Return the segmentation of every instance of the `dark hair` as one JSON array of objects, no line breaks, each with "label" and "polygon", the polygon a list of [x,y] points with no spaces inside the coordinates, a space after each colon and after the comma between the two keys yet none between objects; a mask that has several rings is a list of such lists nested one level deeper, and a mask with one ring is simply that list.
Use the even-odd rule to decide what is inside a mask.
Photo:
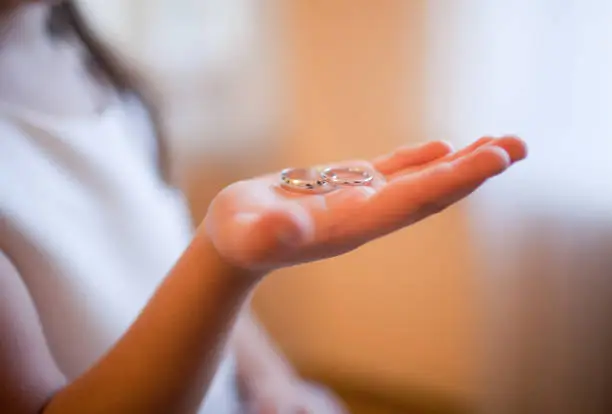
[{"label": "dark hair", "polygon": [[160,112],[154,103],[151,88],[144,85],[144,81],[136,76],[134,71],[130,69],[124,60],[114,53],[110,47],[102,42],[93,31],[74,0],[65,0],[53,8],[49,25],[50,31],[55,35],[61,36],[66,35],[75,35],[88,51],[89,57],[88,67],[95,73],[99,73],[121,94],[133,94],[138,98],[149,114],[150,121],[155,131],[158,149],[158,166],[161,177],[166,181],[170,181],[169,157],[166,138],[163,128]]}]

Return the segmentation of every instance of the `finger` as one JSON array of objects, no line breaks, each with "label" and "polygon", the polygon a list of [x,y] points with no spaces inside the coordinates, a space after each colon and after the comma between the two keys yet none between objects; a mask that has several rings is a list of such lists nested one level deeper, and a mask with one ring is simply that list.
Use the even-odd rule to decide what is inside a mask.
[{"label": "finger", "polygon": [[443,163],[453,162],[463,157],[465,157],[486,146],[496,146],[505,150],[510,157],[511,163],[517,162],[525,158],[527,154],[527,147],[524,141],[517,137],[511,136],[506,136],[501,138],[483,137],[472,144],[466,147],[461,150],[434,161],[426,165],[419,168],[411,168],[394,175],[391,179],[422,170]]},{"label": "finger", "polygon": [[402,175],[407,173],[411,173],[415,171],[445,162],[451,162],[465,156],[470,154],[477,150],[477,149],[489,144],[495,140],[493,137],[483,137],[458,151],[450,153],[443,157],[433,160],[427,164],[405,169],[403,171],[399,171],[394,175],[397,176]]},{"label": "finger", "polygon": [[441,161],[448,162],[452,161],[472,153],[483,146],[489,144],[495,140],[495,138],[490,136],[486,136],[481,138],[480,138],[471,144],[467,146],[460,150],[450,154]]},{"label": "finger", "polygon": [[527,144],[523,140],[518,137],[514,136],[504,136],[504,137],[497,139],[490,144],[503,148],[507,152],[510,157],[511,163],[514,163],[522,160],[527,157],[528,151]]},{"label": "finger", "polygon": [[[485,145],[471,154],[448,163],[443,163],[414,175],[404,177],[392,185],[387,186],[389,197],[395,192],[402,193],[405,201],[418,205],[425,204],[443,199],[448,195],[480,184],[487,179],[499,174],[510,166],[510,158],[506,151],[496,146]],[[385,196],[382,191],[380,196]]]},{"label": "finger", "polygon": [[427,163],[444,156],[452,152],[452,147],[449,143],[442,141],[435,141],[415,146],[408,146],[400,147],[390,154],[385,155],[374,160],[373,165],[379,172],[385,175],[389,175],[406,168],[421,165]]},{"label": "finger", "polygon": [[468,194],[478,187],[489,178],[501,173],[509,167],[511,162],[510,157],[503,148],[495,146],[485,146],[464,157],[447,163],[441,163],[417,173],[401,177],[390,183],[377,194],[368,205],[369,210],[365,216],[370,218],[370,228],[386,233],[407,224],[416,217],[422,217],[421,211],[428,211],[432,214],[445,208],[456,200],[458,194]]},{"label": "finger", "polygon": [[276,256],[284,254],[288,251],[296,248],[312,239],[314,234],[314,224],[310,215],[303,207],[295,203],[288,203],[281,208],[268,209],[259,213],[240,213],[236,215],[229,226],[225,231],[231,232],[233,240],[253,240],[250,244],[238,251],[233,252],[233,257],[237,257],[241,265],[251,267],[258,264],[262,264]]},{"label": "finger", "polygon": [[512,136],[505,136],[501,138],[484,137],[476,141],[472,144],[457,152],[450,154],[442,159],[438,160],[440,162],[451,162],[468,155],[485,146],[494,145],[504,149],[508,154],[510,156],[511,162],[515,162],[525,158],[527,151],[526,144],[520,138]]},{"label": "finger", "polygon": [[432,160],[428,163],[422,165],[410,167],[396,172],[396,173],[389,177],[391,180],[396,178],[396,177],[414,173],[420,170],[445,162],[450,162],[470,154],[477,150],[477,149],[489,144],[494,141],[494,137],[482,137],[468,146],[461,149],[461,150],[450,153],[440,158]]}]

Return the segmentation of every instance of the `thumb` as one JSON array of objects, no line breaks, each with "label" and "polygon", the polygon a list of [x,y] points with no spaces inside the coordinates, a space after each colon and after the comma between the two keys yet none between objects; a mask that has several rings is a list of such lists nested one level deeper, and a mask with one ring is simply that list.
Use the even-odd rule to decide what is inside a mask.
[{"label": "thumb", "polygon": [[236,227],[234,232],[238,245],[242,247],[238,253],[241,262],[245,262],[250,266],[263,264],[287,252],[300,247],[312,238],[314,234],[314,224],[310,215],[303,207],[296,204],[279,208],[268,209],[260,213],[241,213],[236,216],[234,222]]}]

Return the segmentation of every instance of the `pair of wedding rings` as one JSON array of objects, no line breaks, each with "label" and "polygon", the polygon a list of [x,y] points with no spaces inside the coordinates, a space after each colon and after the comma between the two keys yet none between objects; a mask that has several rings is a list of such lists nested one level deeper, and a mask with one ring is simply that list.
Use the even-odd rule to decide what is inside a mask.
[{"label": "pair of wedding rings", "polygon": [[331,191],[341,186],[360,186],[369,185],[374,178],[374,174],[370,171],[364,168],[356,167],[329,167],[324,169],[312,168],[288,168],[283,170],[280,175],[281,185],[285,189],[296,192],[318,194]]}]

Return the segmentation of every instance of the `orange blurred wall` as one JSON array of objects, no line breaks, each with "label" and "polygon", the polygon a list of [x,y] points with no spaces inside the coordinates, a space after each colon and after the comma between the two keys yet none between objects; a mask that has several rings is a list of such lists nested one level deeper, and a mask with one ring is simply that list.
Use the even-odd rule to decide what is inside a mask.
[{"label": "orange blurred wall", "polygon": [[[467,231],[467,214],[459,207],[338,259],[278,272],[262,285],[255,298],[255,306],[266,326],[296,363],[308,372],[373,382],[371,386],[430,387],[470,400],[478,390],[475,374],[477,350],[475,344],[478,296],[474,278],[473,247]],[[180,131],[172,142],[178,154],[178,167],[187,173],[183,183],[197,223],[204,216],[210,199],[224,186],[241,178],[287,166],[297,166],[351,158],[368,158],[387,151],[398,145],[425,140],[427,65],[427,0],[266,0],[282,6],[284,55],[289,77],[286,129],[279,137],[245,140],[238,146],[211,145],[211,141],[227,144],[224,138],[200,129],[199,122],[184,123],[183,105],[178,108]],[[150,14],[143,12],[144,1],[135,3],[127,13],[116,0],[111,4],[89,0],[107,11],[107,20],[119,26],[129,20],[127,34],[131,52],[142,49],[143,34],[138,31]],[[167,81],[188,94],[186,106],[195,106],[195,116],[218,104],[214,79],[176,79],[173,75]],[[231,125],[240,124],[242,116],[235,106],[229,105]],[[251,65],[234,64],[228,74],[251,72]],[[242,97],[244,83],[237,81],[236,95]],[[178,23],[170,21],[167,31]],[[257,60],[264,61],[256,48]],[[258,135],[247,127],[249,135]]]},{"label": "orange blurred wall", "polygon": [[[308,371],[372,382],[372,386],[430,387],[463,399],[471,398],[476,391],[474,334],[476,297],[472,279],[471,246],[468,240],[466,221],[460,208],[456,208],[411,229],[376,242],[342,258],[278,272],[261,286],[254,303],[264,322],[290,356]],[[425,96],[425,64],[426,0],[295,0],[288,4],[289,60],[293,98],[292,134],[284,141],[282,165],[306,165],[339,159],[369,157],[389,150],[395,146],[426,139],[424,120]]]}]

